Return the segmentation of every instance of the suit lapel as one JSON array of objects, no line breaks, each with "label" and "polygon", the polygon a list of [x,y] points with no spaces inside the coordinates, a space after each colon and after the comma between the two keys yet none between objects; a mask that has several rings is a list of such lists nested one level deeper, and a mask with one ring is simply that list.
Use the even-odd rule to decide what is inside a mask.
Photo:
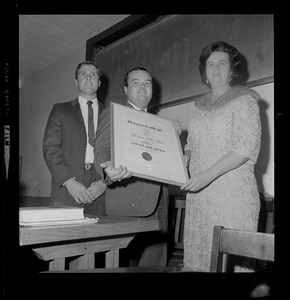
[{"label": "suit lapel", "polygon": [[79,105],[78,99],[76,99],[71,102],[71,106],[70,106],[73,112],[82,125],[82,126],[85,132],[85,125],[81,110],[80,107],[80,103]]}]

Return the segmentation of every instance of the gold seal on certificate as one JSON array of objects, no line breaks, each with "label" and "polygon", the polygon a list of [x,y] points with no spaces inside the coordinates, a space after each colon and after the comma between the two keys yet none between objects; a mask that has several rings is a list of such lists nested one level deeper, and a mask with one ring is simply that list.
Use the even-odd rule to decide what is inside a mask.
[{"label": "gold seal on certificate", "polygon": [[117,168],[121,165],[126,166],[133,176],[144,178],[179,186],[183,185],[188,179],[188,173],[184,163],[179,137],[173,125],[171,120],[159,117],[149,113],[145,113],[129,107],[111,102],[111,158],[113,167]]},{"label": "gold seal on certificate", "polygon": [[152,156],[147,152],[143,152],[142,155],[142,156],[145,160],[150,161],[152,160]]}]

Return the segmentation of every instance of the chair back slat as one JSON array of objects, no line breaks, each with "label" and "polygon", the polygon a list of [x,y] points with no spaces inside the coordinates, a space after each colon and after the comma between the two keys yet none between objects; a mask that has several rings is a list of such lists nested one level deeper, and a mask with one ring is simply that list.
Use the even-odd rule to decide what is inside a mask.
[{"label": "chair back slat", "polygon": [[220,251],[225,253],[238,255],[240,256],[249,257],[257,259],[270,261],[274,261],[274,235],[270,234],[255,232],[246,232],[234,230],[223,229],[220,243]]},{"label": "chair back slat", "polygon": [[210,272],[222,272],[223,262],[223,255],[226,254],[234,255],[268,261],[274,261],[274,234],[247,231],[231,229],[220,226],[214,226],[213,234],[212,247],[211,257]]}]

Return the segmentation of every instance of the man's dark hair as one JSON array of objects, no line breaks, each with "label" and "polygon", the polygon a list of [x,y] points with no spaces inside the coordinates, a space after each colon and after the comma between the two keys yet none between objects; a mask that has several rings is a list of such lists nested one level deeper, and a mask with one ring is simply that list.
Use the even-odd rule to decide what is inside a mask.
[{"label": "man's dark hair", "polygon": [[83,62],[82,62],[78,64],[76,69],[75,72],[75,79],[77,79],[78,73],[78,71],[82,66],[87,65],[91,65],[95,66],[98,72],[99,80],[100,78],[102,74],[102,73],[99,67],[91,61],[85,61]]},{"label": "man's dark hair", "polygon": [[133,71],[137,71],[141,70],[142,71],[147,71],[145,72],[149,73],[146,68],[142,67],[136,67],[130,70],[125,74],[124,80],[124,84],[127,88],[128,86],[128,80],[129,74]]}]

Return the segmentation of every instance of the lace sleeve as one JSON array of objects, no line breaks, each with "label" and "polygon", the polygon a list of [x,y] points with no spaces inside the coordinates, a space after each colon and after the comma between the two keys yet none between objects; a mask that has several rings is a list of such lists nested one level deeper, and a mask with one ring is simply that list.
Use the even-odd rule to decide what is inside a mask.
[{"label": "lace sleeve", "polygon": [[241,154],[250,159],[250,161],[254,164],[256,163],[259,153],[260,149],[261,137],[261,127],[259,111],[259,107],[256,99],[249,95],[247,95],[239,98],[235,101],[233,109],[234,117],[232,141],[232,150]]}]

